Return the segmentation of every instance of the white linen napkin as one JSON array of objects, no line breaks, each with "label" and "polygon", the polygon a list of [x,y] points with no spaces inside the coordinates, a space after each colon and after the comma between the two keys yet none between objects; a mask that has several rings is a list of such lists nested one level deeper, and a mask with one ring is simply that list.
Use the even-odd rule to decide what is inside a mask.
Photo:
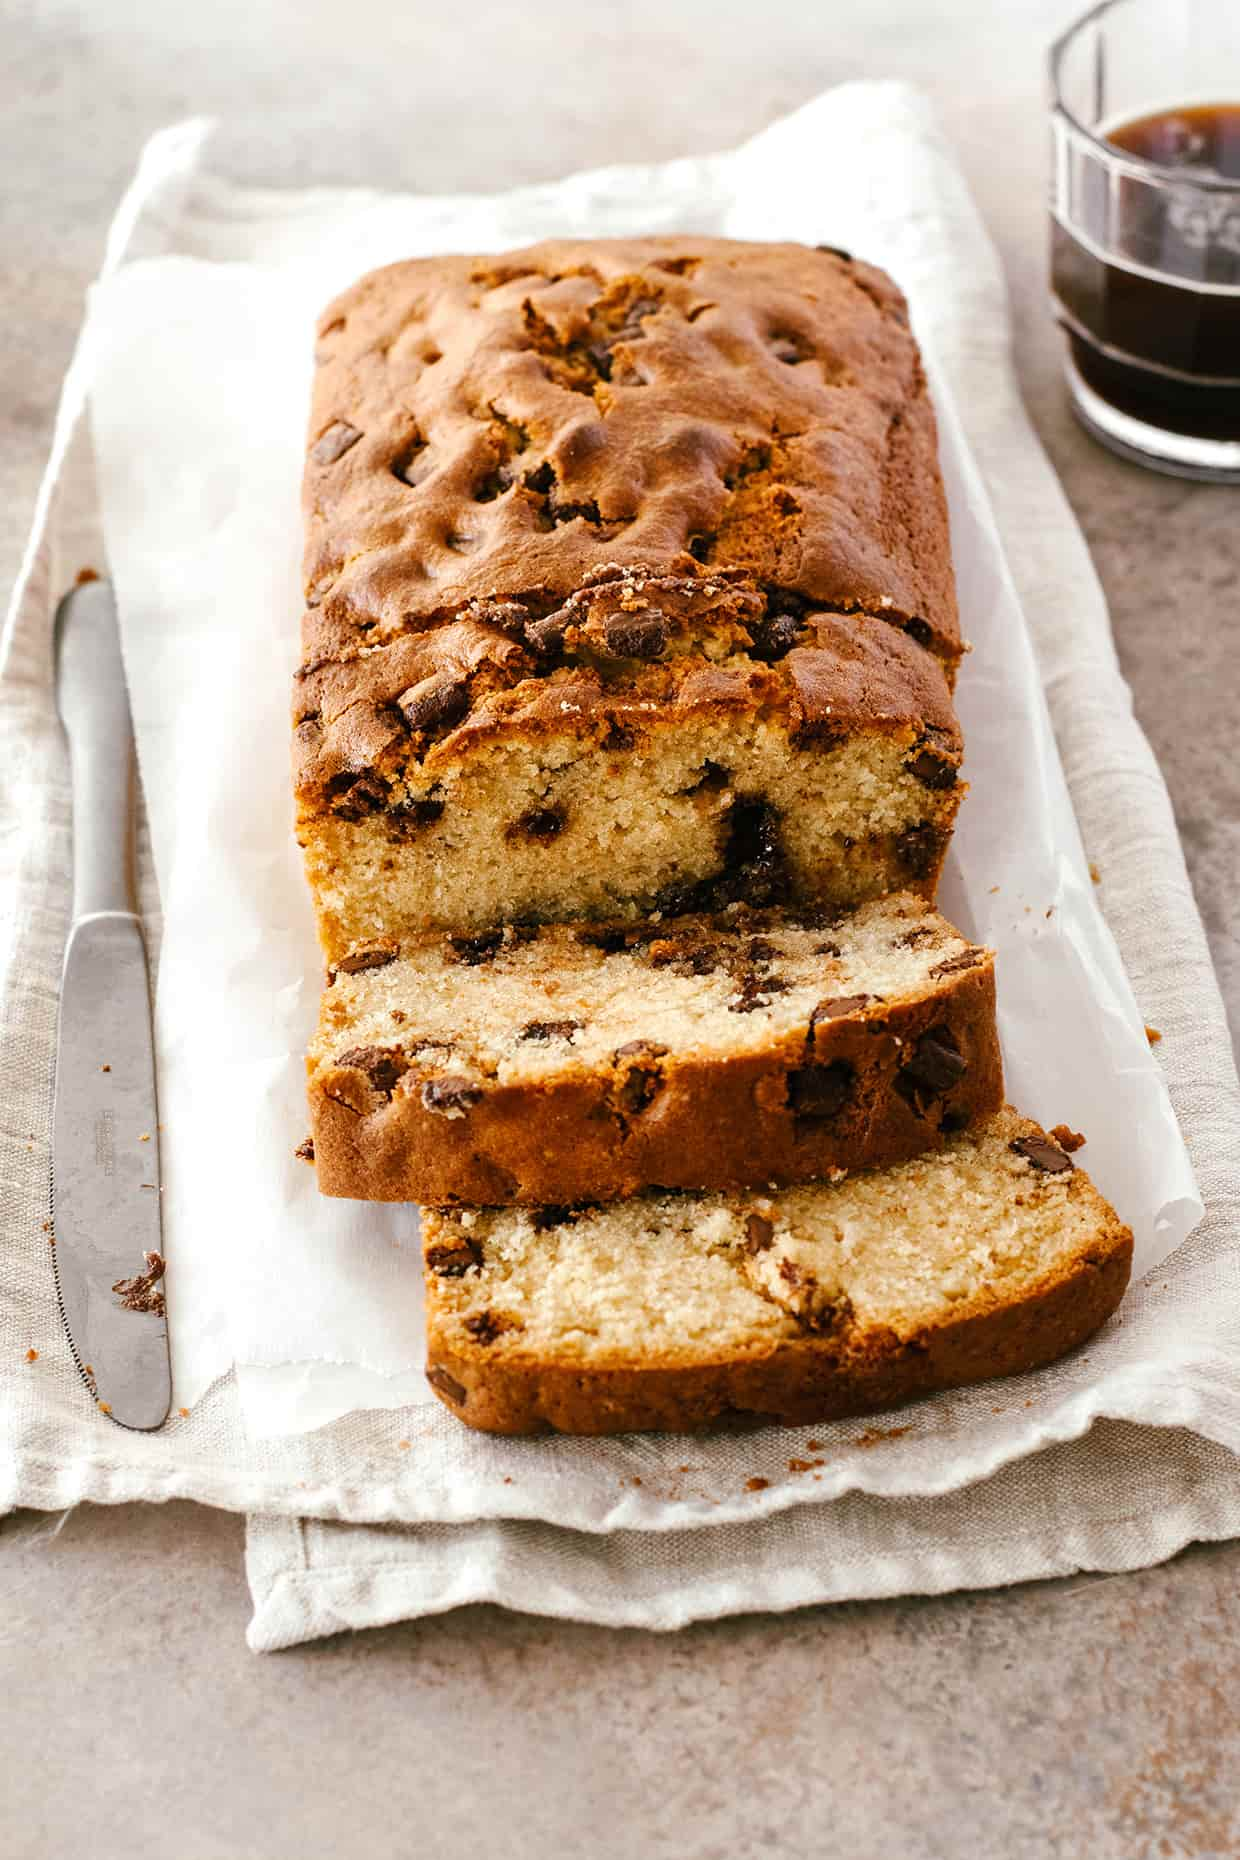
[{"label": "white linen napkin", "polygon": [[[973,208],[920,102],[900,86],[863,84],[829,94],[732,156],[595,174],[497,199],[423,200],[350,191],[283,196],[230,188],[200,172],[201,125],[156,138],[119,220],[111,256],[153,257],[115,272],[98,294],[8,633],[0,723],[23,736],[33,791],[0,793],[22,883],[6,956],[5,1027],[41,1057],[63,912],[64,795],[64,768],[46,693],[46,624],[58,577],[53,545],[78,511],[50,509],[82,384],[92,382],[109,558],[118,581],[165,927],[158,1014],[178,1403],[192,1411],[154,1441],[119,1435],[82,1404],[47,1305],[45,1249],[35,1238],[1,1310],[0,1335],[39,1334],[49,1362],[18,1377],[11,1502],[185,1493],[290,1520],[253,1527],[257,1645],[322,1631],[314,1606],[270,1614],[280,1560],[307,1576],[315,1536],[296,1517],[425,1522],[428,1531],[384,1531],[385,1608],[444,1607],[441,1557],[450,1553],[467,1592],[548,1608],[570,1536],[518,1518],[616,1535],[587,1553],[616,1580],[603,1594],[568,1586],[559,1605],[596,1619],[667,1621],[625,1584],[630,1532],[695,1533],[705,1573],[719,1527],[800,1506],[805,1577],[790,1599],[872,1591],[827,1499],[854,1491],[896,1498],[955,1491],[1050,1442],[1075,1439],[1097,1414],[1184,1425],[1240,1445],[1233,1250],[1240,1115],[1224,1020],[1160,778],[1128,708],[1088,556],[1020,411],[1010,371],[1002,280]],[[307,907],[287,835],[285,696],[296,625],[296,486],[307,374],[305,330],[321,300],[367,265],[414,250],[491,248],[550,232],[619,232],[641,227],[827,240],[886,264],[904,285],[935,367],[967,628],[978,644],[960,686],[975,794],[966,804],[946,904],[999,949],[1003,1026],[1014,1098],[1033,1113],[1088,1129],[1087,1164],[1137,1228],[1146,1269],[1183,1241],[1198,1213],[1192,1179],[1126,979],[1099,921],[1021,617],[967,446],[978,459],[1041,660],[1070,790],[1142,1008],[1166,1033],[1159,1055],[1210,1208],[1206,1223],[1086,1352],[1041,1375],[927,1403],[871,1427],[767,1431],[740,1441],[497,1442],[474,1437],[421,1399],[407,1211],[324,1209],[289,1153],[301,1133],[299,1058],[318,980]],[[1003,1579],[1001,1559],[979,1577],[952,1528],[941,1542],[911,1502],[904,1587]],[[728,1542],[727,1606],[786,1605],[758,1578],[760,1536]],[[28,1220],[44,1155],[44,1100],[34,1088],[14,1106],[35,1147],[19,1173]],[[720,1587],[683,1568],[677,1619],[715,1610]],[[348,1621],[367,1619],[374,1541],[360,1538]],[[350,1581],[349,1532],[335,1531],[327,1559],[336,1596]],[[1012,1578],[1046,1568],[1030,1539],[1011,1559]],[[1220,1528],[1216,1506],[1177,1523],[1193,1535]],[[1046,1494],[1049,1459],[1011,1472]],[[1086,1489],[1075,1486],[1082,1546],[1091,1541]],[[518,1541],[522,1580],[503,1591]]]}]

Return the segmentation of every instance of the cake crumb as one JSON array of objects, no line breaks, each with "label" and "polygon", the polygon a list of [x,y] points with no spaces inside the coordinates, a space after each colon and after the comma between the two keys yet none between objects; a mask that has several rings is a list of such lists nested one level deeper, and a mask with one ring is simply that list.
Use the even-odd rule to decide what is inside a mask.
[{"label": "cake crumb", "polygon": [[1093,884],[1097,885],[1101,883],[1101,874],[1099,868],[1094,862],[1090,862],[1089,867],[1089,875]]},{"label": "cake crumb", "polygon": [[99,1401],[98,1406],[101,1413],[106,1414],[111,1414],[111,1404],[104,1401]]},{"label": "cake crumb", "polygon": [[638,1476],[633,1476],[631,1483],[635,1486],[640,1487],[643,1483],[642,1479]]},{"label": "cake crumb", "polygon": [[754,1476],[746,1481],[745,1488],[748,1491],[755,1492],[764,1490],[768,1488],[770,1483],[768,1479],[758,1476]]},{"label": "cake crumb", "polygon": [[110,1073],[112,1068],[111,1068],[110,1064],[103,1064],[100,1069],[102,1073]]},{"label": "cake crumb", "polygon": [[114,1283],[111,1290],[119,1298],[122,1308],[128,1311],[164,1317],[166,1313],[165,1297],[160,1285],[166,1270],[164,1258],[157,1252],[147,1250],[145,1254],[146,1271]]},{"label": "cake crumb", "polygon": [[39,1353],[37,1349],[31,1347],[27,1349],[25,1357],[26,1363],[32,1363],[38,1360]]},{"label": "cake crumb", "polygon": [[145,1143],[151,1140],[149,1131],[140,1134],[139,1141]]},{"label": "cake crumb", "polygon": [[1160,1042],[1163,1037],[1161,1031],[1153,1027],[1147,1023],[1145,1026],[1145,1031],[1148,1043],[1152,1046]]},{"label": "cake crumb", "polygon": [[190,1411],[187,1407],[182,1406],[178,1408],[178,1414],[180,1418],[188,1418]]},{"label": "cake crumb", "polygon": [[401,1439],[396,1443],[398,1451],[407,1451],[411,1449],[411,1441],[408,1439]]},{"label": "cake crumb", "polygon": [[882,1442],[902,1437],[910,1432],[908,1425],[889,1429],[869,1428],[854,1441],[857,1446],[868,1449]]},{"label": "cake crumb", "polygon": [[79,569],[75,577],[75,586],[79,587],[101,579],[99,572],[91,566],[85,566]]},{"label": "cake crumb", "polygon": [[820,1459],[809,1460],[791,1457],[787,1463],[789,1472],[800,1473],[812,1470],[816,1467],[823,1465],[824,1461]]},{"label": "cake crumb", "polygon": [[315,1148],[313,1136],[307,1136],[296,1148],[294,1152],[295,1158],[311,1163],[315,1162]]},{"label": "cake crumb", "polygon": [[810,1439],[805,1443],[807,1451],[812,1452],[818,1452],[822,1451],[823,1445],[821,1441],[814,1439]]},{"label": "cake crumb", "polygon": [[1049,1134],[1063,1151],[1071,1154],[1083,1147],[1087,1139],[1084,1134],[1074,1131],[1065,1124],[1057,1124],[1050,1129]]}]

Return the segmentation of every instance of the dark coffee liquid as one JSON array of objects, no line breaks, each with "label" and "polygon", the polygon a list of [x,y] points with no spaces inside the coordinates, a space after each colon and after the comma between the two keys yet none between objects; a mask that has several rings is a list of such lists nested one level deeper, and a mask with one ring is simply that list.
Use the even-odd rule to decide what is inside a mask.
[{"label": "dark coffee liquid", "polygon": [[[1160,189],[1120,175],[1110,184],[1095,170],[1096,191],[1080,204],[1081,228],[1071,231],[1052,218],[1052,284],[1078,371],[1092,389],[1117,409],[1166,430],[1217,440],[1240,441],[1240,106],[1240,102],[1161,111],[1110,127],[1104,139],[1120,149],[1183,175],[1183,188],[1169,175]],[[1234,180],[1237,194],[1193,186],[1202,177]]]}]

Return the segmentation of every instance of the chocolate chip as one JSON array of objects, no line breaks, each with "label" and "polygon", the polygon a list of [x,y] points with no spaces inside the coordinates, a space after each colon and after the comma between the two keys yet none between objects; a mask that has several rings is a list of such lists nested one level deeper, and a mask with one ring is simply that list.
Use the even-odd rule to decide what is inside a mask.
[{"label": "chocolate chip", "polygon": [[506,828],[506,838],[522,837],[544,844],[549,843],[561,833],[567,821],[567,810],[560,805],[528,810]]},{"label": "chocolate chip", "polygon": [[649,948],[649,961],[654,968],[671,967],[677,974],[699,976],[712,972],[720,965],[720,952],[717,946],[707,942],[694,942],[689,939],[666,938],[653,941]]},{"label": "chocolate chip", "polygon": [[311,1163],[315,1162],[315,1144],[312,1136],[307,1136],[297,1147],[294,1153],[298,1159]]},{"label": "chocolate chip", "polygon": [[467,1391],[445,1368],[436,1365],[428,1367],[425,1373],[428,1383],[439,1393],[459,1407],[467,1404]]},{"label": "chocolate chip", "polygon": [[756,1212],[749,1215],[746,1222],[746,1235],[745,1250],[749,1255],[754,1256],[769,1249],[773,1241],[774,1229],[772,1222]]},{"label": "chocolate chip", "polygon": [[911,929],[894,939],[893,947],[904,948],[914,948],[927,941],[933,940],[937,932],[930,926],[921,925]]},{"label": "chocolate chip", "polygon": [[561,649],[568,626],[573,622],[573,616],[566,607],[528,623],[525,628],[525,637],[531,648],[541,656],[551,657]]},{"label": "chocolate chip", "polygon": [[766,963],[776,958],[779,952],[775,945],[763,938],[753,938],[743,950],[743,959],[752,964]]},{"label": "chocolate chip", "polygon": [[842,1109],[850,1094],[855,1078],[854,1066],[843,1060],[837,1060],[825,1065],[812,1064],[790,1072],[787,1079],[788,1102],[797,1118],[809,1120],[829,1119]]},{"label": "chocolate chip", "polygon": [[436,1242],[427,1248],[425,1258],[426,1267],[441,1277],[456,1278],[475,1268],[480,1268],[483,1263],[483,1251],[479,1242],[464,1234],[457,1234],[446,1240]]},{"label": "chocolate chip", "polygon": [[945,1111],[940,1121],[939,1127],[941,1132],[946,1135],[956,1134],[968,1127],[971,1120],[969,1112],[962,1108],[953,1108]]},{"label": "chocolate chip", "polygon": [[437,797],[425,797],[403,801],[389,812],[389,825],[392,830],[402,835],[414,832],[420,828],[432,824],[441,818],[445,809],[445,801]]},{"label": "chocolate chip", "polygon": [[929,647],[933,639],[932,629],[924,619],[915,616],[905,620],[903,628],[907,635],[922,647]]},{"label": "chocolate chip", "polygon": [[646,1057],[657,1058],[665,1055],[669,1049],[660,1043],[645,1039],[635,1039],[616,1049],[613,1055],[614,1060],[633,1057]]},{"label": "chocolate chip", "polygon": [[327,785],[327,794],[331,811],[340,818],[353,822],[385,809],[389,791],[373,771],[345,772],[332,778]]},{"label": "chocolate chip", "polygon": [[967,1062],[960,1052],[954,1036],[946,1026],[939,1026],[920,1036],[916,1042],[913,1055],[902,1068],[902,1075],[936,1095],[943,1095],[955,1085],[967,1070]]},{"label": "chocolate chip", "polygon": [[482,623],[495,629],[510,639],[521,639],[530,618],[528,609],[517,601],[480,601],[471,604],[470,613]]},{"label": "chocolate chip", "polygon": [[775,358],[788,365],[795,365],[811,357],[814,351],[801,337],[789,332],[776,332],[768,338],[771,351]]},{"label": "chocolate chip", "polygon": [[350,1048],[338,1056],[336,1062],[338,1066],[362,1072],[369,1080],[375,1090],[390,1096],[399,1080],[408,1069],[408,1061],[400,1048],[386,1048],[375,1045]]},{"label": "chocolate chip", "polygon": [[939,1026],[917,1038],[912,1055],[894,1079],[894,1088],[913,1108],[918,1116],[925,1116],[933,1103],[949,1092],[967,1070],[967,1062],[959,1051],[955,1038],[946,1026]]},{"label": "chocolate chip", "polygon": [[443,671],[424,679],[396,698],[397,706],[411,729],[422,731],[449,727],[464,717],[469,708],[469,685],[467,679],[452,672]]},{"label": "chocolate chip", "polygon": [[852,253],[843,248],[827,244],[817,244],[814,249],[823,254],[834,256],[848,263],[854,262]]},{"label": "chocolate chip", "polygon": [[334,463],[363,437],[362,432],[345,421],[336,421],[327,427],[313,446],[311,455],[316,463],[324,466]]},{"label": "chocolate chip", "polygon": [[483,1345],[488,1345],[494,1341],[505,1327],[503,1321],[488,1309],[479,1313],[471,1314],[463,1319],[463,1328],[475,1341]]},{"label": "chocolate chip", "polygon": [[955,764],[929,748],[922,748],[904,764],[906,768],[922,785],[933,790],[945,790],[954,786],[958,778],[958,769]]},{"label": "chocolate chip", "polygon": [[573,1205],[557,1205],[551,1204],[530,1208],[529,1213],[530,1224],[536,1233],[543,1232],[559,1226],[574,1224],[586,1214],[593,1211],[596,1204],[580,1203]]},{"label": "chocolate chip", "polygon": [[553,1040],[571,1040],[572,1036],[583,1024],[574,1018],[558,1021],[532,1021],[523,1027],[518,1036],[521,1040],[539,1043],[548,1043]]},{"label": "chocolate chip", "polygon": [[725,862],[727,871],[734,883],[731,889],[736,896],[754,905],[779,903],[786,896],[790,881],[782,843],[781,818],[778,809],[760,797],[744,797],[737,800],[730,813]]},{"label": "chocolate chip", "polygon": [[983,961],[983,952],[978,949],[968,949],[931,966],[930,975],[937,978],[972,969]]},{"label": "chocolate chip", "polygon": [[709,559],[717,538],[714,533],[703,533],[691,536],[688,540],[687,545],[688,552],[698,563],[706,563]]},{"label": "chocolate chip", "polygon": [[603,631],[606,650],[616,657],[652,661],[660,657],[668,642],[670,628],[662,614],[618,614],[607,619]]},{"label": "chocolate chip", "polygon": [[809,1022],[809,1038],[813,1039],[817,1026],[821,1023],[859,1013],[879,998],[864,992],[854,995],[829,998],[822,1001],[813,1009]]},{"label": "chocolate chip", "polygon": [[389,943],[357,946],[335,964],[335,973],[354,974],[377,969],[387,966],[396,960],[397,949]]},{"label": "chocolate chip", "polygon": [[1009,1149],[1026,1160],[1036,1169],[1044,1173],[1059,1174],[1073,1171],[1074,1165],[1068,1155],[1055,1143],[1046,1137],[1032,1135],[1019,1138],[1009,1144]]},{"label": "chocolate chip", "polygon": [[426,1080],[422,1087],[421,1098],[423,1106],[429,1111],[452,1118],[465,1115],[483,1097],[482,1088],[472,1078],[456,1075],[446,1075]]},{"label": "chocolate chip", "polygon": [[791,613],[775,613],[755,622],[751,628],[752,642],[750,655],[764,663],[773,663],[784,657],[796,644],[801,634],[802,628],[799,618]]},{"label": "chocolate chip", "polygon": [[896,856],[914,878],[923,879],[930,877],[941,859],[946,837],[941,829],[928,822],[923,822],[897,835],[895,845]]},{"label": "chocolate chip", "polygon": [[748,1014],[770,1006],[770,996],[789,992],[792,984],[778,975],[763,975],[749,974],[741,977],[738,996],[728,1004],[729,1012]]},{"label": "chocolate chip", "polygon": [[503,944],[504,934],[502,929],[494,929],[466,936],[449,936],[446,940],[456,959],[469,966],[477,966],[491,959]]}]

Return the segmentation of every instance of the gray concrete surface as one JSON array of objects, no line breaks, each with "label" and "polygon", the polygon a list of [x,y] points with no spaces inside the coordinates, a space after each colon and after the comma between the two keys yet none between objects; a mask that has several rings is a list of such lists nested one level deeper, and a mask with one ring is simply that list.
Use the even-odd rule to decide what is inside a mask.
[{"label": "gray concrete surface", "polygon": [[[672,1639],[560,1627],[479,1609],[260,1661],[245,1653],[240,1520],[179,1506],[9,1519],[0,1530],[0,1849],[33,1860],[79,1851],[94,1860],[327,1860],[327,1856],[674,1856],[679,1860],[853,1856],[1231,1860],[1240,1853],[1240,1556],[1234,1545],[1191,1551],[1161,1570],[980,1595],[822,1610],[695,1629]],[[1157,479],[1106,456],[1075,429],[1064,404],[1043,293],[1044,191],[1041,50],[1073,7],[1032,0],[857,0],[829,7],[784,0],[472,0],[470,7],[368,0],[90,0],[4,0],[0,122],[3,338],[0,342],[0,580],[11,581],[25,536],[62,372],[111,209],[144,136],[168,119],[203,110],[226,119],[219,157],[229,170],[262,181],[368,180],[429,189],[493,188],[608,160],[654,158],[730,144],[830,83],[861,74],[911,77],[933,95],[1006,261],[1024,393],[1095,552],[1138,711],[1164,764],[1235,1026],[1240,1023],[1240,943],[1229,912],[1240,862],[1240,761],[1233,752],[1240,494]]]}]

